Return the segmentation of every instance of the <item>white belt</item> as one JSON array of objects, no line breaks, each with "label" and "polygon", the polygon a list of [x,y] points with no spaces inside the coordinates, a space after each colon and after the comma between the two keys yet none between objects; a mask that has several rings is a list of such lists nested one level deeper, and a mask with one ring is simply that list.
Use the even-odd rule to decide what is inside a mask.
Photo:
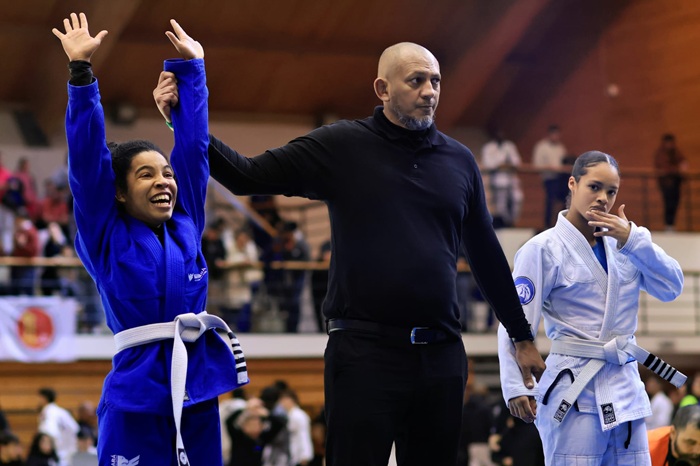
[{"label": "white belt", "polygon": [[203,312],[199,314],[189,313],[177,315],[174,321],[141,326],[121,331],[115,335],[116,352],[132,347],[166,339],[174,339],[171,366],[171,392],[174,418],[177,432],[176,445],[177,456],[180,466],[189,465],[181,434],[181,422],[183,403],[186,396],[185,389],[188,361],[187,351],[184,342],[195,342],[206,330],[213,329],[226,341],[230,341],[230,347],[235,359],[238,383],[242,385],[248,382],[246,362],[239,342],[226,323],[219,317]]},{"label": "white belt", "polygon": [[594,340],[583,340],[565,337],[552,341],[550,353],[554,353],[593,359],[585,365],[578,377],[566,391],[554,416],[555,420],[561,422],[584,388],[607,363],[621,365],[636,360],[673,385],[680,388],[685,382],[688,377],[656,356],[633,343],[630,335],[622,335],[607,342]]}]

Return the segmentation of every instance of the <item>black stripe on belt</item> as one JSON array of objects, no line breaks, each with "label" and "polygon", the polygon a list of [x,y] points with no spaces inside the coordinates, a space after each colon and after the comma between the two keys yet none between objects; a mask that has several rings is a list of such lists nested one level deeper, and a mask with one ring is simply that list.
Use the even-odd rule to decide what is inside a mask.
[{"label": "black stripe on belt", "polygon": [[424,327],[403,328],[390,326],[367,321],[350,319],[331,319],[327,321],[327,332],[329,335],[333,332],[338,331],[353,331],[367,333],[381,336],[402,342],[414,344],[424,344],[437,343],[446,341],[450,338],[447,333],[441,330]]}]

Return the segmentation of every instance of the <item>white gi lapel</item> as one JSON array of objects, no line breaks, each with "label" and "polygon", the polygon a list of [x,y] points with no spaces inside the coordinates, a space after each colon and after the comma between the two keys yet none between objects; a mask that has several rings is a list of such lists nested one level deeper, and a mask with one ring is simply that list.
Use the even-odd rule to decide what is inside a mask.
[{"label": "white gi lapel", "polygon": [[555,228],[562,237],[567,248],[570,249],[575,256],[580,258],[593,275],[596,281],[605,294],[608,290],[608,276],[596,257],[591,246],[578,229],[564,217],[567,211],[561,213]]},{"label": "white gi lapel", "polygon": [[[617,302],[619,294],[619,276],[615,252],[617,241],[605,238],[603,242],[604,243],[608,272],[608,288],[606,298],[606,306],[600,333],[599,340],[606,342],[615,338],[614,329],[617,311]],[[607,365],[603,367],[594,381],[595,387],[596,401],[601,427],[605,432],[620,425],[615,412],[614,399],[614,394],[608,383],[606,383],[611,366]]]}]

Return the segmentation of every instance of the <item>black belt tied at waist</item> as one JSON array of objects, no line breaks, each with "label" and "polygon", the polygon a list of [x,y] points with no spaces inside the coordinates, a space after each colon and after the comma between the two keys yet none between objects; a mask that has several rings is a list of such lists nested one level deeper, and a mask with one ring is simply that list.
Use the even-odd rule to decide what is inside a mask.
[{"label": "black belt tied at waist", "polygon": [[373,334],[416,345],[423,344],[437,343],[446,341],[450,338],[447,333],[441,330],[424,327],[403,328],[390,326],[362,320],[346,319],[336,319],[327,320],[327,333],[330,334],[336,331],[353,331]]}]

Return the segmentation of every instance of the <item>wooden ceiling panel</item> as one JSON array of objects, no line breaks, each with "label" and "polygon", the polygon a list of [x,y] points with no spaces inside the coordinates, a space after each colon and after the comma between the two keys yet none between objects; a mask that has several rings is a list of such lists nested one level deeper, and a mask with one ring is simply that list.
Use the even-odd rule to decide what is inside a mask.
[{"label": "wooden ceiling panel", "polygon": [[331,2],[304,0],[207,0],[126,0],[98,2],[91,0],[30,0],[7,3],[0,14],[0,44],[6,52],[4,63],[10,63],[0,77],[0,103],[17,102],[31,108],[47,131],[60,130],[65,104],[66,57],[50,28],[61,26],[61,19],[72,11],[88,13],[92,34],[107,28],[110,33],[95,56],[94,64],[105,103],[127,102],[144,109],[155,109],[151,96],[164,59],[176,54],[164,34],[172,17],[205,46],[211,109],[215,112],[298,115],[307,117],[332,114],[341,118],[363,117],[378,103],[372,88],[378,57],[387,46],[400,41],[412,41],[427,46],[440,60],[445,81],[440,117],[445,128],[466,121],[481,125],[488,116],[499,112],[502,101],[513,93],[514,82],[527,64],[511,60],[520,46],[538,33],[546,37],[550,29],[536,30],[539,10],[551,10],[554,3],[571,5],[573,1],[531,0],[439,0],[428,4],[423,0],[335,0]]}]

